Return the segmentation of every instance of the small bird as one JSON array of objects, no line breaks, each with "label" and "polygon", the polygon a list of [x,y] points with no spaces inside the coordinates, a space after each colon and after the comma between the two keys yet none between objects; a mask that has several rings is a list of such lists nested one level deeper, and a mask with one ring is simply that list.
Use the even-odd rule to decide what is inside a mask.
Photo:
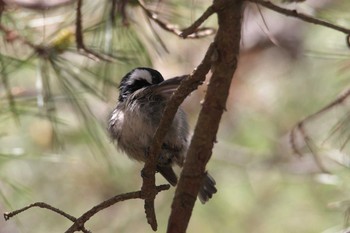
[{"label": "small bird", "polygon": [[[120,150],[126,153],[132,159],[143,162],[147,159],[147,153],[151,145],[154,134],[160,122],[165,107],[171,96],[180,84],[184,77],[177,77],[165,80],[159,72],[153,69],[144,67],[140,67],[134,69],[125,75],[122,79],[119,86],[119,96],[117,104],[110,116],[109,121],[108,129],[110,136]],[[177,183],[177,177],[172,167],[174,163],[182,168],[188,147],[189,135],[189,128],[185,112],[180,107],[177,111],[171,126],[164,139],[156,168],[159,173],[174,187]],[[203,204],[208,201],[217,190],[215,186],[215,180],[206,172],[198,197]]]}]

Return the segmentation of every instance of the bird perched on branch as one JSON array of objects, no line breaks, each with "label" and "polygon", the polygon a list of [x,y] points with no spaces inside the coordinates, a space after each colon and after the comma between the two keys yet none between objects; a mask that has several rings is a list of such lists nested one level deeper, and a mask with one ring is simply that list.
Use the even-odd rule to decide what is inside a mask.
[{"label": "bird perched on branch", "polygon": [[[165,80],[159,72],[151,68],[139,67],[129,72],[123,77],[119,86],[119,96],[117,104],[110,116],[108,130],[112,139],[120,150],[126,153],[130,158],[144,162],[147,160],[148,149],[150,148],[154,134],[160,122],[165,107],[171,96],[180,84],[183,78],[179,77]],[[179,107],[175,116],[171,126],[164,139],[156,168],[159,173],[174,187],[177,183],[177,177],[172,167],[175,164],[182,167],[188,147],[189,132],[187,119],[184,111]],[[202,203],[208,201],[217,190],[215,187],[215,181],[207,172],[201,187],[198,196]]]}]

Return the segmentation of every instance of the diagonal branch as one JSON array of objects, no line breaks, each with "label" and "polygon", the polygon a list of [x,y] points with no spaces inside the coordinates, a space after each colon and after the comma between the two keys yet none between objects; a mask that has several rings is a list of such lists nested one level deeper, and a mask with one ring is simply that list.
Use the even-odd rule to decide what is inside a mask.
[{"label": "diagonal branch", "polygon": [[4,216],[5,220],[8,220],[16,215],[17,215],[31,208],[36,207],[47,209],[48,209],[61,215],[74,222],[75,220],[76,222],[76,218],[62,211],[61,210],[51,206],[51,205],[41,202],[36,202],[20,209],[11,212],[5,213],[4,212]]},{"label": "diagonal branch", "polygon": [[208,8],[200,18],[196,21],[195,21],[194,25],[191,25],[190,28],[185,29],[186,31],[185,35],[183,35],[183,30],[180,29],[175,25],[164,22],[163,21],[159,19],[158,15],[154,13],[147,8],[142,0],[138,0],[140,6],[147,16],[150,19],[154,22],[160,27],[164,30],[183,38],[188,38],[195,39],[204,37],[215,34],[215,29],[206,27],[198,28],[207,18],[215,12],[213,7],[212,6]]},{"label": "diagonal branch", "polygon": [[[308,135],[304,127],[305,124],[313,120],[322,114],[327,112],[329,111],[340,104],[344,103],[344,101],[348,99],[350,95],[350,89],[344,93],[334,100],[316,112],[309,115],[303,119],[296,125],[294,126],[289,135],[289,141],[292,149],[294,153],[300,156],[302,156],[302,154],[298,148],[296,141],[297,137],[297,132],[300,132],[303,140],[305,142],[314,158],[315,161],[318,166],[321,170],[322,171],[326,173],[330,173],[324,167],[318,155],[311,145],[311,140]],[[338,122],[336,125],[328,138],[332,136],[344,123],[345,122]],[[347,139],[345,143],[349,142],[348,141]]]},{"label": "diagonal branch", "polygon": [[[143,195],[142,191],[134,191],[136,192],[131,192],[117,195],[93,207],[78,218],[73,217],[75,216],[70,215],[63,211],[48,204],[41,202],[37,202],[20,209],[10,212],[4,214],[5,221],[25,211],[34,207],[38,207],[42,208],[47,209],[56,213],[63,216],[73,222],[74,222],[72,226],[65,233],[72,233],[78,231],[82,231],[85,233],[91,232],[87,230],[84,225],[90,218],[99,212],[119,202],[132,199],[142,199]],[[155,186],[155,195],[162,191],[167,190],[171,187],[167,184],[165,185]]]},{"label": "diagonal branch", "polygon": [[114,60],[110,58],[109,56],[102,54],[100,54],[90,49],[85,46],[83,34],[82,17],[82,10],[81,12],[82,5],[82,1],[84,0],[77,0],[76,15],[76,29],[75,33],[76,39],[76,43],[77,49],[85,53],[90,58],[96,60],[102,60],[104,61],[111,62]]},{"label": "diagonal branch", "polygon": [[184,79],[181,84],[172,97],[168,103],[164,111],[161,121],[153,138],[153,143],[150,148],[148,158],[145,163],[144,167],[142,171],[143,179],[142,191],[144,192],[145,197],[145,210],[147,219],[153,230],[157,230],[157,224],[154,209],[154,192],[153,188],[155,185],[155,174],[156,166],[161,148],[162,143],[165,136],[171,125],[178,108],[184,100],[192,91],[196,90],[199,85],[201,85],[204,80],[206,75],[209,71],[211,67],[211,58],[213,54],[214,48],[213,44],[211,44],[207,51],[205,56],[200,65],[194,70],[192,74],[188,76],[184,76]]},{"label": "diagonal branch", "polygon": [[290,10],[276,5],[269,1],[259,0],[247,0],[247,1],[256,3],[276,12],[280,13],[284,15],[297,18],[306,22],[330,28],[344,33],[348,35],[350,35],[350,29],[340,26],[331,23],[320,19],[315,18],[312,16],[297,12],[296,10]]},{"label": "diagonal branch", "polygon": [[[81,229],[88,220],[97,213],[119,202],[132,199],[138,199],[143,198],[143,194],[141,190],[136,192],[132,192],[118,195],[111,198],[95,206],[88,211],[86,212],[74,221],[74,224],[64,233],[73,233],[73,232],[81,230]],[[155,192],[156,194],[162,191],[167,190],[171,187],[168,184],[166,185],[155,186]]]},{"label": "diagonal branch", "polygon": [[228,97],[231,81],[237,66],[241,35],[241,25],[243,10],[244,0],[214,0],[214,5],[218,10],[217,11],[219,26],[217,34],[215,38],[216,59],[213,63],[213,74],[209,84],[203,105],[199,115],[192,140],[188,150],[186,158],[173,201],[171,214],[169,219],[167,233],[184,233],[186,231],[199,190],[202,184],[205,173],[205,167],[211,156],[213,146],[216,141],[216,136],[221,118],[225,108],[226,101]]},{"label": "diagonal branch", "polygon": [[5,9],[6,2],[5,4],[4,0],[0,0],[0,21],[1,23],[1,18],[2,14]]},{"label": "diagonal branch", "polygon": [[[65,217],[73,222],[77,221],[78,220],[74,217],[68,214],[63,211],[48,204],[43,202],[36,202],[20,209],[11,212],[5,213],[4,214],[4,218],[6,221],[15,216],[31,208],[36,207],[37,207],[50,210],[56,213]],[[79,229],[85,233],[89,233],[91,231],[89,231],[84,227],[83,226]]]},{"label": "diagonal branch", "polygon": [[196,32],[196,31],[202,23],[206,20],[213,14],[217,11],[216,10],[212,4],[211,6],[207,8],[207,9],[192,25],[185,29],[183,29],[180,35],[181,37],[185,38],[192,34]]}]

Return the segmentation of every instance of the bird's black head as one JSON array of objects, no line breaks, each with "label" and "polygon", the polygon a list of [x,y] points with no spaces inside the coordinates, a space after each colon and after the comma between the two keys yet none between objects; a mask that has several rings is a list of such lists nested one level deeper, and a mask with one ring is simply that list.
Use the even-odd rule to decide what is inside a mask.
[{"label": "bird's black head", "polygon": [[119,96],[119,101],[123,101],[131,94],[137,90],[145,87],[160,83],[164,81],[164,79],[161,74],[157,71],[153,69],[144,67],[139,67],[134,69],[128,73],[123,77],[119,86],[120,93]]}]

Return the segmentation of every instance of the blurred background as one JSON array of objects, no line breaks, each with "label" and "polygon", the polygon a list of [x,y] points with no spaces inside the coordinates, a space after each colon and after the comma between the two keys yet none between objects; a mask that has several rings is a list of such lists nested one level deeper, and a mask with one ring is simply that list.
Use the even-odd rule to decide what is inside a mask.
[{"label": "blurred background", "polygon": [[[117,85],[125,73],[137,66],[150,66],[160,71],[167,78],[190,73],[200,62],[213,36],[184,40],[160,27],[136,1],[100,1],[84,0],[82,9],[85,46],[103,58],[75,50],[74,31],[77,1],[6,1],[0,1],[1,22],[0,26],[0,212],[5,212],[17,209],[38,201],[46,202],[77,217],[93,206],[117,194],[139,190],[141,186],[140,171],[143,165],[130,160],[116,150],[106,133],[107,119],[117,100]],[[345,35],[336,31],[283,16],[253,4],[247,4],[242,29],[242,46],[238,69],[234,77],[228,102],[208,169],[217,182],[218,192],[211,201],[204,205],[197,203],[187,232],[282,232],[286,233],[303,232],[347,232],[350,202],[349,137],[349,105],[347,99],[310,118],[305,119],[348,91],[350,60]],[[93,232],[153,232],[145,220],[142,200],[132,200],[120,203],[97,214],[85,226]],[[6,222],[0,218],[0,233],[64,232],[71,224],[68,220],[49,211],[37,208],[26,211]],[[191,24],[212,2],[203,0],[189,1],[176,0],[172,1],[146,1],[145,7],[170,29],[174,24],[182,28]],[[297,10],[344,27],[350,27],[350,2],[346,0],[307,0],[303,2],[273,1],[284,7]],[[174,188],[157,195],[156,204],[159,232],[165,232]],[[206,83],[185,100],[183,105],[194,128],[206,87]],[[218,24],[213,15],[203,26],[214,29]],[[166,183],[162,176],[157,176],[157,184]],[[301,121],[301,128],[294,128]]]}]

